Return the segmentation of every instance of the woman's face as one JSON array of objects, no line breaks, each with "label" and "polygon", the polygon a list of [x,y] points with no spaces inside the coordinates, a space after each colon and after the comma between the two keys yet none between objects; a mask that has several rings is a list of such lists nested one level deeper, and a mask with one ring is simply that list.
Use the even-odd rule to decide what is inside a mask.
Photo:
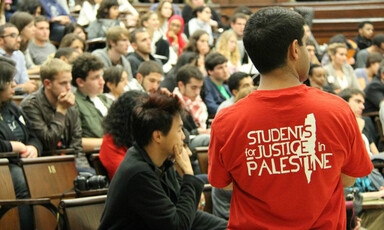
[{"label": "woman's face", "polygon": [[201,35],[199,39],[198,39],[196,44],[198,52],[202,55],[206,55],[210,51],[209,42],[209,36],[208,34],[205,34]]},{"label": "woman's face", "polygon": [[157,14],[152,14],[149,18],[147,22],[147,27],[153,29],[153,30],[157,30],[159,27],[159,20]]},{"label": "woman's face", "polygon": [[236,36],[231,36],[228,41],[228,48],[230,52],[234,52],[237,47],[237,40]]},{"label": "woman's face", "polygon": [[109,18],[112,19],[117,19],[119,16],[119,10],[118,6],[112,6],[109,10]]},{"label": "woman's face", "polygon": [[169,30],[173,31],[175,34],[179,34],[181,30],[182,24],[182,22],[180,20],[176,19],[174,21],[173,19],[169,26]]},{"label": "woman's face", "polygon": [[16,84],[14,80],[12,78],[12,81],[7,83],[6,84],[5,89],[1,92],[0,93],[0,102],[10,101],[15,93],[14,87],[15,89],[16,85]]},{"label": "woman's face", "polygon": [[161,12],[161,14],[164,18],[169,19],[172,15],[172,4],[169,2],[165,2],[162,7]]},{"label": "woman's face", "polygon": [[124,94],[124,89],[125,87],[128,83],[128,77],[126,72],[124,71],[123,71],[120,82],[117,84],[114,90],[113,94],[120,96],[123,92]]},{"label": "woman's face", "polygon": [[321,89],[323,88],[325,81],[325,76],[326,72],[324,68],[320,67],[317,67],[312,70],[312,75],[309,76],[310,84],[313,88],[314,87]]},{"label": "woman's face", "polygon": [[76,27],[74,31],[72,32],[77,35],[84,40],[86,40],[86,35],[82,29],[83,28],[77,27]]},{"label": "woman's face", "polygon": [[27,41],[31,39],[31,37],[32,39],[35,33],[35,28],[34,21],[33,21],[30,23],[22,29],[21,34],[22,38]]},{"label": "woman's face", "polygon": [[209,23],[209,22],[211,18],[211,9],[209,7],[205,7],[202,12],[198,13],[197,17],[201,20],[205,22]]},{"label": "woman's face", "polygon": [[83,54],[84,48],[84,43],[78,39],[76,39],[71,43],[70,48],[71,48],[75,49],[79,54]]},{"label": "woman's face", "polygon": [[347,53],[347,49],[345,48],[337,48],[336,51],[335,55],[333,56],[333,60],[335,64],[340,66],[344,65],[345,61],[346,63]]}]

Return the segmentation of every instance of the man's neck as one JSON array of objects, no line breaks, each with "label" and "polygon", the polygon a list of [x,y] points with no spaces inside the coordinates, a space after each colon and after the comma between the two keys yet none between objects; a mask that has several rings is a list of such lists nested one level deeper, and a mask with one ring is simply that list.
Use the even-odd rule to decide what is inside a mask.
[{"label": "man's neck", "polygon": [[216,85],[221,86],[223,85],[223,81],[220,81],[216,79],[212,76],[209,76],[210,78]]},{"label": "man's neck", "polygon": [[146,61],[149,61],[150,59],[150,55],[149,54],[145,54],[136,50],[135,52],[140,56]]},{"label": "man's neck", "polygon": [[266,74],[262,74],[260,77],[260,84],[258,88],[258,90],[275,90],[293,87],[300,85],[301,85],[298,74],[294,71],[287,68],[281,68],[270,72]]},{"label": "man's neck", "polygon": [[35,45],[43,47],[44,46],[46,46],[44,45],[48,42],[46,41],[44,41],[35,39],[33,41]]},{"label": "man's neck", "polygon": [[119,53],[112,49],[108,49],[108,55],[113,65],[120,64],[122,63],[120,63],[121,61],[121,55]]},{"label": "man's neck", "polygon": [[153,143],[150,144],[144,147],[144,151],[145,150],[152,161],[157,167],[161,167],[166,159],[167,159],[167,157],[166,155],[161,153],[160,147]]},{"label": "man's neck", "polygon": [[86,92],[87,91],[83,89],[78,87],[77,90],[79,90],[83,95],[87,96],[91,99],[97,97],[97,95],[90,95]]}]

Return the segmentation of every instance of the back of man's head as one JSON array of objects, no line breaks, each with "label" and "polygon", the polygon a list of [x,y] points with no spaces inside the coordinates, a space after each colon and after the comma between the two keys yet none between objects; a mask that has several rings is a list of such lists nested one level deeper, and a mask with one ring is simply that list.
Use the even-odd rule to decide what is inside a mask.
[{"label": "back of man's head", "polygon": [[381,46],[383,42],[384,44],[384,34],[378,34],[376,35],[375,35],[372,41],[373,43],[373,45],[375,45],[380,48],[382,48]]},{"label": "back of man's head", "polygon": [[131,122],[132,126],[132,132],[133,138],[137,143],[141,147],[145,147],[151,143],[152,137],[154,131],[160,131],[163,135],[167,135],[171,128],[173,122],[173,118],[178,115],[182,113],[182,106],[177,96],[175,95],[169,96],[164,94],[158,93],[153,93],[148,98],[144,99],[143,104],[136,106],[133,111],[132,116]]},{"label": "back of man's head", "polygon": [[360,95],[365,98],[365,93],[362,91],[358,89],[352,88],[346,88],[339,92],[338,96],[339,96],[347,102],[349,102],[349,99],[354,95]]},{"label": "back of man's head", "polygon": [[61,57],[65,57],[68,61],[72,57],[73,53],[78,52],[74,49],[69,47],[62,47],[64,48],[59,48],[56,52],[54,58],[62,59],[61,58]]},{"label": "back of man's head", "polygon": [[62,72],[71,72],[72,68],[72,66],[64,61],[60,59],[54,58],[52,58],[43,63],[40,69],[40,72],[41,82],[44,83],[44,80],[47,79],[51,81],[55,80],[55,75],[56,75]]},{"label": "back of man's head", "polygon": [[224,63],[228,61],[228,59],[223,55],[217,52],[213,52],[209,54],[205,57],[205,67],[207,71],[213,71],[216,66]]},{"label": "back of man's head", "polygon": [[287,56],[288,48],[294,40],[298,40],[298,45],[303,45],[302,39],[304,35],[304,27],[305,22],[301,15],[292,10],[279,7],[268,7],[260,10],[251,16],[246,25],[243,38],[245,48],[254,65],[261,74],[264,74],[281,67],[285,65],[287,61]]},{"label": "back of man's head", "polygon": [[176,75],[176,78],[177,82],[181,82],[185,85],[187,85],[190,81],[191,78],[194,78],[200,81],[203,81],[204,79],[204,78],[201,72],[198,67],[191,65],[187,64],[179,69]]},{"label": "back of man's head", "polygon": [[250,77],[250,75],[246,73],[242,72],[236,72],[231,75],[230,76],[228,80],[228,86],[231,92],[234,90],[239,90],[240,82],[243,79],[247,77]]},{"label": "back of man's head", "polygon": [[119,26],[113,26],[108,29],[106,33],[106,44],[108,49],[112,48],[111,47],[111,42],[118,43],[116,42],[123,38],[121,37],[124,36],[125,36],[126,39],[129,39],[129,32],[126,28]]},{"label": "back of man's head", "polygon": [[163,75],[163,70],[159,63],[158,63],[155,61],[149,60],[151,61],[145,61],[143,62],[139,65],[137,73],[139,73],[144,77],[150,74],[151,73],[158,73],[162,75]]},{"label": "back of man's head", "polygon": [[93,55],[89,53],[85,53],[80,55],[72,61],[72,84],[77,87],[76,79],[79,78],[83,79],[85,81],[87,76],[90,71],[96,71],[102,69],[103,69],[104,64],[103,63],[100,59]]}]

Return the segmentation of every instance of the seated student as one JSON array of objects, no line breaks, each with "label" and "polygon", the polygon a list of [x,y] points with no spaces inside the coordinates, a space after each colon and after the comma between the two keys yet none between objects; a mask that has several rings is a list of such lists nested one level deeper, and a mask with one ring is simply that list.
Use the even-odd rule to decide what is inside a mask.
[{"label": "seated student", "polygon": [[96,16],[97,20],[90,22],[90,23],[87,29],[88,35],[88,39],[92,39],[96,38],[105,37],[107,31],[110,27],[115,26],[121,25],[119,18],[119,8],[118,10],[119,5],[117,1],[118,0],[103,0],[101,3]]},{"label": "seated student", "polygon": [[[16,72],[15,63],[11,60],[0,56],[0,137],[0,152],[19,152],[21,158],[36,158],[42,151],[42,144],[32,131],[31,124],[25,114],[16,104],[11,101],[14,94],[16,85],[13,79]],[[24,177],[22,168],[12,161],[11,160],[9,166],[15,190],[16,198],[29,198],[29,193],[28,188]],[[33,229],[34,223],[32,211],[31,207],[27,206],[20,206],[19,210],[21,229]]]},{"label": "seated student", "polygon": [[109,108],[112,102],[109,98],[102,94],[104,88],[103,69],[103,63],[95,56],[88,53],[84,53],[73,60],[72,75],[72,83],[77,89],[75,96],[76,107],[79,111],[82,131],[82,142],[84,150],[93,150],[98,148],[101,146],[103,134],[102,125],[102,120],[107,114]]},{"label": "seated student", "polygon": [[308,56],[309,58],[310,64],[317,64],[319,65],[320,63],[318,59],[317,60],[316,51],[316,47],[314,42],[313,41],[313,40],[308,39],[306,42],[306,47],[308,52]]},{"label": "seated student", "polygon": [[362,90],[364,90],[368,84],[372,81],[373,77],[378,73],[378,68],[379,70],[380,63],[383,59],[383,57],[380,53],[376,52],[374,52],[369,54],[366,64],[366,68],[358,68],[354,70],[359,84]]},{"label": "seated student", "polygon": [[366,95],[366,97],[364,113],[371,112],[375,112],[379,111],[380,107],[380,104],[384,98],[384,82],[383,84],[384,78],[384,61],[382,61],[379,68],[378,73],[367,86],[364,91]]},{"label": "seated student", "polygon": [[70,34],[66,34],[62,39],[60,43],[59,48],[63,48],[68,47],[78,50],[76,51],[81,54],[85,52],[87,48],[87,46],[86,41],[79,36],[73,33],[68,33]]},{"label": "seated student", "polygon": [[131,135],[131,127],[130,116],[133,109],[138,103],[141,98],[147,97],[147,94],[134,90],[122,94],[112,105],[108,112],[108,114],[103,122],[104,134],[103,140],[102,144],[100,148],[100,159],[103,165],[106,169],[108,173],[109,178],[111,181],[113,177],[122,160],[123,160],[129,147],[133,146],[133,141]]},{"label": "seated student", "polygon": [[130,63],[132,71],[132,76],[136,77],[137,71],[139,67],[140,64],[145,61],[149,61],[150,60],[155,61],[161,65],[162,67],[162,62],[152,56],[151,38],[149,33],[148,33],[145,29],[141,28],[140,29],[136,29],[130,33],[130,41],[131,45],[135,52],[127,54],[127,58]]},{"label": "seated student", "polygon": [[372,45],[372,39],[374,32],[374,27],[372,23],[373,22],[367,21],[362,21],[364,22],[360,22],[358,26],[358,36],[355,37],[354,40],[361,51],[362,50]]},{"label": "seated student", "polygon": [[190,19],[188,23],[188,33],[191,37],[195,31],[199,30],[203,30],[207,32],[209,36],[209,43],[212,47],[213,46],[214,36],[213,38],[212,28],[210,24],[211,18],[211,8],[206,5],[202,5],[204,6],[197,7],[193,12],[194,18]]},{"label": "seated student", "polygon": [[34,66],[40,66],[43,62],[47,60],[48,56],[56,52],[56,47],[49,41],[50,29],[50,25],[48,20],[44,16],[40,16],[35,18],[35,34],[33,39],[29,43],[28,47],[28,51],[26,55],[26,63],[28,70]]},{"label": "seated student", "polygon": [[205,57],[209,54],[210,50],[209,41],[209,36],[207,32],[202,30],[198,30],[193,34],[191,35],[187,44],[184,49],[184,53],[186,51],[190,52],[194,52],[198,58],[196,64],[199,68],[203,75],[203,76],[207,76],[207,72],[205,68]]},{"label": "seated student", "polygon": [[105,82],[104,87],[104,95],[106,96],[113,101],[115,101],[122,94],[123,94],[128,83],[128,75],[127,71],[120,66],[111,66],[104,71],[103,77]]},{"label": "seated student", "polygon": [[208,75],[204,81],[204,87],[201,93],[203,99],[207,106],[209,115],[215,115],[220,104],[231,97],[231,93],[229,89],[227,84],[223,83],[228,79],[229,75],[227,65],[227,59],[223,55],[216,52],[213,52],[206,56],[205,65],[206,71],[207,69]]},{"label": "seated student", "polygon": [[106,33],[106,48],[94,50],[92,54],[98,57],[104,64],[104,69],[107,69],[108,67],[120,65],[127,71],[129,80],[133,79],[132,71],[131,66],[129,62],[126,58],[129,46],[129,32],[127,29],[120,26],[113,26],[108,29]]},{"label": "seated student", "polygon": [[254,83],[252,78],[249,74],[242,72],[236,72],[232,74],[231,75],[228,80],[228,84],[230,91],[232,94],[231,98],[228,99],[221,103],[217,110],[218,113],[221,109],[222,109],[227,107],[235,103],[235,98],[237,94],[241,89],[250,87],[254,86]]},{"label": "seated student", "polygon": [[384,49],[383,51],[384,43],[384,34],[378,34],[374,36],[373,40],[372,45],[365,49],[359,51],[356,56],[356,61],[355,68],[362,68],[366,67],[367,60],[370,54],[376,52],[380,53],[382,56],[384,53]]},{"label": "seated student", "polygon": [[83,2],[83,3],[77,19],[77,23],[82,26],[86,26],[91,22],[96,20],[96,15],[102,1],[103,0],[86,0],[81,2]]},{"label": "seated student", "polygon": [[319,64],[311,64],[310,67],[308,75],[308,78],[304,83],[312,87],[317,88],[323,91],[335,94],[331,87],[325,84],[326,80],[326,70]]},{"label": "seated student", "polygon": [[127,92],[129,90],[138,90],[150,94],[154,93],[158,91],[160,87],[160,83],[162,80],[163,76],[163,72],[162,68],[157,62],[153,61],[143,61],[138,68],[136,76],[137,81],[139,84],[139,88],[137,88],[137,85],[132,83],[133,82],[129,82],[127,87],[126,88]]},{"label": "seated student", "polygon": [[78,51],[72,48],[66,47],[64,48],[59,48],[56,52],[54,58],[60,59],[69,64],[79,55],[81,54],[77,52]]},{"label": "seated student", "polygon": [[[133,110],[131,117],[132,127],[132,135],[135,143],[128,151],[116,172],[110,186],[99,229],[189,229],[226,229],[227,225],[226,221],[205,212],[197,211],[197,208],[203,188],[203,182],[194,176],[187,150],[183,146],[184,134],[182,130],[183,124],[181,118],[182,108],[181,104],[176,96],[167,96],[163,94],[152,94]],[[173,165],[173,158],[182,174],[177,175]],[[180,176],[180,185],[177,177]]]}]

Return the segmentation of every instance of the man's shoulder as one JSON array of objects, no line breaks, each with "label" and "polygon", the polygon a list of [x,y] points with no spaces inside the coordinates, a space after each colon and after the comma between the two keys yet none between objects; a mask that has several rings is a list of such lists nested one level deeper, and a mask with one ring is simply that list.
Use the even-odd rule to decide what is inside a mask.
[{"label": "man's shoulder", "polygon": [[31,107],[35,107],[40,108],[40,105],[43,104],[41,100],[40,101],[41,94],[40,90],[38,90],[28,95],[21,101],[20,106],[23,107],[27,107],[25,106]]}]

